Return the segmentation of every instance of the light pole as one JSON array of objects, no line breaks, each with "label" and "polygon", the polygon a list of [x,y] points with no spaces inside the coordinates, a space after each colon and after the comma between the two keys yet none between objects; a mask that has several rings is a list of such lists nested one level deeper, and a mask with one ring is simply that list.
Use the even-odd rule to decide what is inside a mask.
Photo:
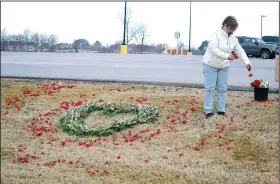
[{"label": "light pole", "polygon": [[265,15],[261,15],[261,40],[262,38],[262,21],[263,23],[262,18],[267,16],[265,16]]},{"label": "light pole", "polygon": [[127,1],[125,1],[125,5],[124,14],[124,27],[123,40],[123,45],[127,45],[125,43],[125,39],[126,25],[126,11],[127,5]]},{"label": "light pole", "polygon": [[191,52],[191,0],[190,2],[190,18],[189,22],[190,20],[189,29],[189,51],[188,55],[192,55]]},{"label": "light pole", "polygon": [[179,45],[178,42],[179,44],[178,40],[180,37],[180,32],[175,32],[175,37],[177,41],[177,48],[179,48]]},{"label": "light pole", "polygon": [[126,26],[126,16],[127,10],[126,12],[127,6],[127,1],[125,1],[124,17],[124,29],[123,38],[123,42],[121,46],[121,54],[127,54],[127,46],[125,42],[125,38]]}]

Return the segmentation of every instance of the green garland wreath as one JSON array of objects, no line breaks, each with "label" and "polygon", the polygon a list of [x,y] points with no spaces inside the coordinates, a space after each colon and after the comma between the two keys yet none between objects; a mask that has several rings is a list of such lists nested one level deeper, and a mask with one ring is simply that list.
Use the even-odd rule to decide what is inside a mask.
[{"label": "green garland wreath", "polygon": [[[90,102],[85,104],[79,108],[72,109],[68,113],[61,117],[60,122],[62,127],[64,131],[71,135],[74,135],[82,137],[87,136],[107,136],[115,132],[118,132],[128,128],[130,128],[138,124],[153,123],[157,120],[159,115],[158,108],[152,106],[146,105],[137,105],[133,104],[129,105],[125,104],[120,105],[112,104],[103,104],[94,102]],[[97,129],[92,129],[88,128],[84,121],[89,115],[92,111],[103,111],[104,114],[112,116],[117,114],[124,113],[133,113],[130,117],[111,123],[104,127]]]}]

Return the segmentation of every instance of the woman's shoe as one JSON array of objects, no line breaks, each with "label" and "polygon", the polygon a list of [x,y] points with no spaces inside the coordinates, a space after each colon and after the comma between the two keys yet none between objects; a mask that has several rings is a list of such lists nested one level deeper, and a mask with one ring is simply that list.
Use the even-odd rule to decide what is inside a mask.
[{"label": "woman's shoe", "polygon": [[209,117],[213,116],[213,113],[209,113],[205,114],[206,119],[207,118],[211,118]]},{"label": "woman's shoe", "polygon": [[225,113],[226,112],[218,112],[217,111],[218,115],[223,115],[224,117]]}]

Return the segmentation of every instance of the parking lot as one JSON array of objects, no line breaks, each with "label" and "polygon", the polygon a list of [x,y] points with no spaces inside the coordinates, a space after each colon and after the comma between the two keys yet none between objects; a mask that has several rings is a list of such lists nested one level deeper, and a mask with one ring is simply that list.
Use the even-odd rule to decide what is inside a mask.
[{"label": "parking lot", "polygon": [[[28,77],[62,78],[75,79],[108,80],[131,81],[168,82],[166,83],[179,83],[204,84],[201,61],[203,56],[170,55],[134,54],[123,55],[117,54],[78,53],[39,53],[17,52],[1,52],[1,76]],[[244,64],[241,60],[234,60],[230,69],[229,80],[229,85],[249,87],[252,80],[257,79],[262,79],[270,82],[271,88],[279,88],[279,83],[275,82],[275,59],[249,58],[252,64],[253,78],[248,77],[248,72]]]}]

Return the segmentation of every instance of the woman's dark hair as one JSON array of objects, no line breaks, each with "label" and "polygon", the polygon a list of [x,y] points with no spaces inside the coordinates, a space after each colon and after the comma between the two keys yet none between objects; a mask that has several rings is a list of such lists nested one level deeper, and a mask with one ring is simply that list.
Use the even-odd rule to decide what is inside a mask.
[{"label": "woman's dark hair", "polygon": [[233,16],[227,16],[224,20],[222,24],[222,25],[227,27],[233,30],[236,30],[238,27],[238,23],[235,17]]}]

